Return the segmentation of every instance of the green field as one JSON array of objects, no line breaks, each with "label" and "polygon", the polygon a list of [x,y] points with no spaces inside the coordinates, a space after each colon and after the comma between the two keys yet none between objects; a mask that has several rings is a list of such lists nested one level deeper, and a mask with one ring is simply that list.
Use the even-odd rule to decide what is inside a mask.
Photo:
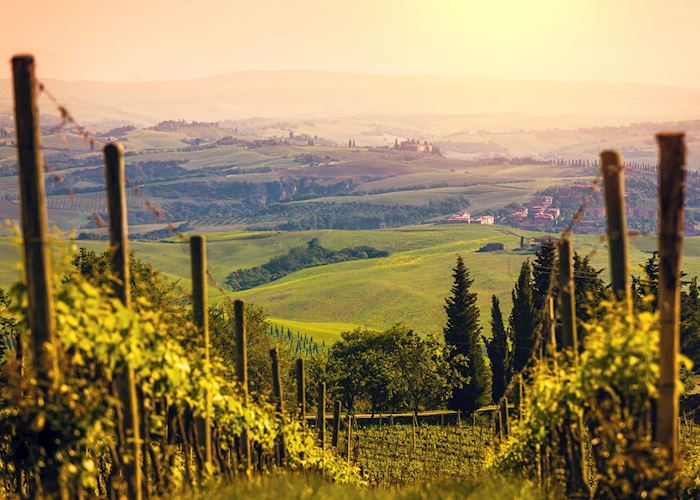
[{"label": "green field", "polygon": [[[218,284],[222,284],[227,274],[233,270],[261,265],[273,257],[284,254],[293,247],[302,245],[317,236],[323,245],[332,249],[361,245],[368,245],[392,252],[387,258],[352,261],[306,269],[256,288],[237,293],[227,292],[215,284],[211,289],[211,300],[219,300],[224,294],[255,302],[265,307],[276,324],[312,335],[317,342],[334,340],[340,332],[354,326],[385,327],[401,321],[422,332],[440,334],[445,318],[442,306],[451,284],[451,270],[457,254],[462,255],[474,278],[484,327],[488,328],[490,296],[496,293],[507,312],[510,307],[510,292],[523,260],[529,256],[518,249],[520,234],[531,237],[538,235],[498,226],[426,226],[385,230],[363,231],[326,230],[298,232],[261,232],[213,233],[208,236],[208,259],[211,272]],[[132,242],[132,249],[142,258],[185,287],[189,286],[189,258],[187,242],[175,240],[155,242]],[[19,272],[11,265],[18,260],[15,243],[8,237],[0,237],[0,259],[5,264],[0,271],[0,284],[6,286],[17,278]],[[596,249],[593,260],[596,267],[607,267],[607,249],[596,234],[575,237],[575,248],[586,254]],[[648,258],[656,243],[653,236],[630,237],[630,256],[632,269]],[[700,274],[700,238],[687,238],[684,268],[691,275]],[[508,250],[502,252],[478,253],[476,249],[488,242],[503,242]],[[106,242],[73,242],[92,249],[105,249]],[[68,251],[67,245],[61,245],[60,254]]]}]

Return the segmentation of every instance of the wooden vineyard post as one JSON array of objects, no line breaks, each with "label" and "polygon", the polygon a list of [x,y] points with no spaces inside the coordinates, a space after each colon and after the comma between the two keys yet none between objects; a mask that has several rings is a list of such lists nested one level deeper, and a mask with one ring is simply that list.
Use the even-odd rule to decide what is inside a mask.
[{"label": "wooden vineyard post", "polygon": [[[131,304],[130,289],[130,276],[128,246],[128,230],[123,150],[120,144],[110,143],[104,147],[105,171],[105,183],[109,216],[110,248],[111,270],[114,279],[113,286],[115,294],[127,309]],[[123,435],[125,440],[122,444],[121,454],[124,462],[124,473],[130,498],[142,499],[142,480],[141,463],[142,459],[139,412],[139,405],[133,368],[129,363],[117,381],[119,396],[122,408]]]},{"label": "wooden vineyard post", "polygon": [[[277,414],[280,419],[284,419],[284,403],[280,370],[279,365],[279,356],[277,348],[272,348],[270,352],[272,367],[273,396],[275,401]],[[282,465],[284,463],[286,455],[285,444],[283,435],[280,435],[278,446],[279,446],[278,465]]]},{"label": "wooden vineyard post", "polygon": [[[247,337],[246,328],[245,305],[242,300],[235,300],[234,305],[235,326],[236,338],[236,365],[237,377],[240,384],[243,395],[244,404],[247,406],[248,402],[248,380],[247,357]],[[241,436],[241,448],[242,462],[247,473],[251,468],[251,454],[250,441],[247,429],[243,429]]]},{"label": "wooden vineyard post", "polygon": [[504,438],[503,433],[502,416],[500,406],[493,412],[493,420],[494,436],[500,440]]},{"label": "wooden vineyard post", "polygon": [[318,405],[317,412],[318,432],[319,440],[321,447],[325,450],[326,439],[325,435],[326,413],[326,383],[324,382],[319,384],[318,391]]},{"label": "wooden vineyard post", "polygon": [[518,378],[518,400],[519,404],[518,413],[518,423],[522,422],[523,418],[524,406],[525,408],[524,401],[524,381],[521,373]]},{"label": "wooden vineyard post", "polygon": [[[559,307],[562,326],[562,349],[566,350],[572,357],[574,363],[578,364],[578,345],[576,323],[575,294],[572,241],[568,235],[559,240]],[[567,468],[567,492],[573,496],[580,495],[587,496],[588,489],[586,475],[585,453],[583,446],[583,419],[579,416],[577,431],[569,430],[567,435],[570,441],[569,445],[570,461]],[[552,317],[553,312],[549,312]]]},{"label": "wooden vineyard post", "polygon": [[601,153],[601,167],[604,184],[607,219],[607,231],[611,266],[612,288],[617,300],[625,301],[630,312],[632,308],[630,282],[628,264],[628,239],[625,210],[624,193],[624,169],[620,155],[615,151],[608,150]]},{"label": "wooden vineyard post", "polygon": [[273,396],[275,401],[277,413],[282,416],[284,410],[284,404],[282,391],[281,376],[279,366],[279,356],[277,348],[272,348],[270,352],[272,367]]},{"label": "wooden vineyard post", "polygon": [[[191,236],[190,241],[193,299],[193,319],[202,337],[206,365],[209,366],[210,358],[210,347],[208,321],[208,303],[206,251],[205,240],[203,236]],[[207,471],[211,470],[212,462],[211,428],[212,422],[211,417],[212,407],[211,394],[207,393],[205,397],[205,414],[199,434],[200,443],[196,443],[204,452],[204,460]]]},{"label": "wooden vineyard post", "polygon": [[299,416],[301,420],[302,427],[306,427],[306,392],[305,377],[304,362],[303,358],[298,358],[296,363],[297,401]]},{"label": "wooden vineyard post", "polygon": [[573,257],[572,245],[570,237],[566,236],[559,240],[559,308],[562,325],[562,348],[570,350],[574,359],[578,359],[578,347],[576,325],[575,293],[574,288]]},{"label": "wooden vineyard post", "polygon": [[416,445],[416,434],[417,420],[414,412],[412,416],[412,453],[415,453]]},{"label": "wooden vineyard post", "polygon": [[60,377],[56,339],[53,300],[51,289],[51,263],[49,254],[48,225],[41,145],[41,135],[37,100],[38,90],[33,56],[25,55],[12,58],[15,112],[15,123],[17,139],[19,184],[25,272],[29,305],[28,323],[31,334],[32,361],[36,378],[41,385],[55,387]]},{"label": "wooden vineyard post", "polygon": [[[49,254],[48,226],[41,146],[41,135],[37,102],[38,92],[33,55],[14,56],[12,62],[17,146],[23,253],[28,300],[28,324],[31,335],[31,359],[34,373],[40,388],[46,391],[57,387],[60,379],[54,310],[51,286],[51,262]],[[39,473],[42,492],[47,497],[59,494],[59,465],[51,456]],[[52,432],[45,438],[38,436],[37,445],[49,449],[54,446]],[[19,478],[24,474],[18,469]]]},{"label": "wooden vineyard post", "polygon": [[551,295],[549,298],[548,296],[547,306],[549,334],[549,349],[550,355],[554,356],[554,352],[555,354],[557,349],[556,332],[556,323],[554,303],[554,299]]},{"label": "wooden vineyard post", "polygon": [[347,465],[349,466],[351,462],[352,438],[352,418],[351,413],[348,407],[347,414]]},{"label": "wooden vineyard post", "polygon": [[334,401],[333,423],[332,444],[333,449],[337,448],[340,430],[340,423],[341,401]]},{"label": "wooden vineyard post", "polygon": [[660,376],[659,395],[656,425],[656,439],[669,451],[669,461],[674,465],[678,465],[679,455],[679,377],[681,260],[683,245],[684,223],[684,198],[686,170],[684,133],[665,133],[656,135],[659,150],[658,183],[659,234],[658,239],[659,261],[659,306],[661,334],[660,341]]}]

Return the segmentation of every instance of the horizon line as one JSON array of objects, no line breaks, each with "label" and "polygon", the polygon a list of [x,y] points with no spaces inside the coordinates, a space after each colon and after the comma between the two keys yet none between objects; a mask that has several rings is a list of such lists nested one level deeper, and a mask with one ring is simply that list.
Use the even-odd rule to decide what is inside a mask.
[{"label": "horizon line", "polygon": [[[109,84],[141,85],[156,84],[183,83],[214,79],[239,74],[250,74],[259,73],[263,74],[280,73],[315,73],[319,74],[389,78],[430,78],[442,80],[487,80],[529,83],[583,84],[592,85],[626,85],[665,88],[681,90],[700,90],[700,86],[678,85],[645,81],[621,80],[582,80],[535,78],[518,78],[482,75],[468,74],[450,74],[373,72],[338,70],[309,69],[297,68],[278,68],[276,69],[243,69],[188,78],[178,79],[126,80],[68,79],[51,76],[42,77],[42,79],[70,83]],[[11,77],[0,78],[0,81],[11,80]]]}]

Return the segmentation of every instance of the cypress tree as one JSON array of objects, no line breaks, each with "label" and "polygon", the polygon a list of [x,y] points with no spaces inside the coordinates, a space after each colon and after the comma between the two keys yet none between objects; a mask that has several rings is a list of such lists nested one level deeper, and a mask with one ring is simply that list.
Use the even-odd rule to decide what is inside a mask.
[{"label": "cypress tree", "polygon": [[494,294],[492,297],[491,318],[491,329],[492,335],[490,339],[483,338],[490,361],[492,374],[492,401],[497,403],[504,393],[510,378],[509,370],[510,364],[510,358],[508,350],[508,335],[504,325],[499,300]]},{"label": "cypress tree", "polygon": [[[555,242],[551,239],[547,239],[542,244],[536,253],[535,259],[533,265],[533,300],[534,306],[537,311],[541,311],[544,306],[546,296],[549,289],[551,278],[556,285],[557,281],[557,250]],[[556,297],[556,289],[553,284],[553,297]]]},{"label": "cypress tree", "polygon": [[[658,302],[658,281],[659,265],[658,252],[655,251],[642,267],[643,274],[640,276],[633,276],[632,280],[633,298],[635,305],[638,310],[647,310],[656,311]],[[651,303],[645,302],[644,297],[652,297]]]},{"label": "cypress tree", "polygon": [[460,387],[456,387],[449,402],[450,408],[470,413],[487,403],[490,398],[490,378],[480,342],[479,312],[476,305],[477,295],[470,291],[473,281],[461,257],[458,256],[456,266],[453,270],[454,283],[451,289],[452,295],[446,299],[445,310],[447,314],[447,323],[444,329],[445,343],[454,348],[451,353],[451,362],[455,361],[455,357],[460,355],[467,359],[467,366],[457,364],[458,369],[467,382]]},{"label": "cypress tree", "polygon": [[594,268],[590,263],[590,256],[581,257],[575,251],[574,256],[574,281],[577,324],[577,333],[579,341],[579,349],[583,348],[583,342],[586,332],[583,324],[590,322],[596,313],[601,311],[596,307],[605,296],[605,284],[603,280],[600,276],[603,270]]},{"label": "cypress tree", "polygon": [[537,314],[534,305],[533,296],[532,270],[529,260],[525,260],[522,265],[519,277],[512,292],[513,309],[510,316],[509,323],[513,346],[513,374],[521,371],[528,362],[532,354],[536,338]]}]

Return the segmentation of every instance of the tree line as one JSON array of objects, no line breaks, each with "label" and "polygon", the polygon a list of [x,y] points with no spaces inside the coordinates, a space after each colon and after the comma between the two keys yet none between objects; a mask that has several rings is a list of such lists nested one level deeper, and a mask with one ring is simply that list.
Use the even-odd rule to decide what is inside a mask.
[{"label": "tree line", "polygon": [[[454,284],[446,305],[448,320],[445,330],[445,341],[453,354],[459,354],[467,361],[461,369],[462,380],[467,381],[460,387],[455,387],[448,404],[452,408],[470,412],[483,405],[500,400],[515,374],[519,373],[529,361],[537,344],[536,332],[541,328],[548,294],[556,300],[558,293],[558,260],[555,240],[545,240],[536,253],[533,262],[528,259],[524,261],[511,293],[512,307],[509,317],[504,318],[500,302],[495,295],[491,297],[490,336],[483,335],[476,305],[477,296],[469,289],[474,282],[460,256],[454,269]],[[579,350],[583,350],[584,343],[588,333],[585,325],[595,319],[600,319],[602,311],[598,304],[610,298],[610,289],[601,277],[602,270],[593,267],[588,256],[574,254],[574,283]],[[697,277],[684,281],[681,293],[681,351],[696,367],[700,366],[700,293]],[[635,311],[656,312],[658,298],[658,278],[659,262],[658,255],[655,251],[644,264],[639,275],[632,278],[632,293]],[[690,386],[692,375],[685,367],[682,371],[682,380]],[[555,326],[557,344],[561,343],[561,326]]]},{"label": "tree line", "polygon": [[304,246],[293,248],[286,254],[274,258],[263,265],[247,269],[239,269],[229,274],[226,279],[226,283],[233,291],[246,290],[279,279],[301,269],[352,260],[385,257],[389,255],[388,251],[378,250],[368,246],[348,247],[336,251],[323,247],[318,238],[313,238]]},{"label": "tree line", "polygon": [[[558,259],[556,241],[552,239],[544,241],[532,259],[523,262],[511,293],[512,306],[509,316],[504,316],[501,303],[495,295],[491,297],[490,332],[483,332],[471,273],[459,255],[452,273],[453,283],[444,307],[447,317],[442,339],[418,334],[401,323],[381,332],[363,329],[343,333],[340,340],[320,356],[313,358],[314,376],[325,380],[332,394],[350,409],[365,409],[372,413],[439,408],[444,407],[470,414],[490,403],[499,401],[516,374],[522,371],[538,347],[537,332],[542,330],[548,296],[552,297],[555,310],[558,294]],[[610,288],[601,276],[603,270],[593,267],[589,257],[575,253],[573,258],[577,330],[579,350],[583,351],[588,334],[586,324],[601,320],[605,310],[599,307],[600,303],[610,299]],[[681,350],[696,366],[700,366],[700,291],[696,277],[685,281],[681,295]],[[632,278],[632,290],[635,311],[655,312],[658,299],[658,255],[654,252],[642,267],[639,275]],[[690,389],[693,373],[683,367],[682,379]],[[557,345],[562,342],[562,326],[557,323],[554,328]]]}]

